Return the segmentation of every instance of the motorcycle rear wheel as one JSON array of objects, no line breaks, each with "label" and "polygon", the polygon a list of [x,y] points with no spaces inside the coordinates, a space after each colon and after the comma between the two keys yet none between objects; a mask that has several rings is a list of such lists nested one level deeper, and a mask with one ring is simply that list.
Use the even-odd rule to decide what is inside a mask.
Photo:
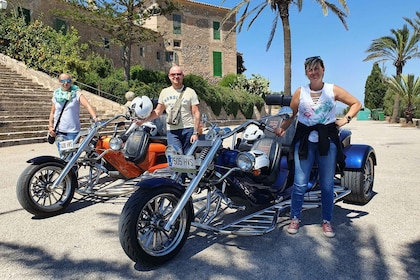
[{"label": "motorcycle rear wheel", "polygon": [[361,205],[365,205],[372,199],[373,195],[374,171],[374,155],[372,151],[370,151],[363,165],[363,169],[356,171],[344,171],[344,174],[341,180],[342,186],[351,190],[351,193],[344,198],[344,202]]},{"label": "motorcycle rear wheel", "polygon": [[74,195],[74,192],[77,185],[77,179],[75,175],[70,173],[65,177],[60,185],[53,189],[51,187],[53,183],[58,177],[64,168],[64,165],[56,162],[51,162],[38,165],[32,164],[25,169],[20,176],[17,182],[17,197],[19,202],[24,209],[38,217],[43,217],[57,214],[64,210],[70,203]]},{"label": "motorcycle rear wheel", "polygon": [[182,195],[181,191],[169,186],[162,186],[162,187],[151,189],[140,189],[131,196],[126,203],[122,211],[119,222],[119,237],[121,245],[128,257],[135,262],[146,265],[159,265],[173,258],[181,249],[186,241],[189,232],[193,214],[190,202],[184,207],[179,216],[170,230],[166,231],[164,227],[174,210]]}]

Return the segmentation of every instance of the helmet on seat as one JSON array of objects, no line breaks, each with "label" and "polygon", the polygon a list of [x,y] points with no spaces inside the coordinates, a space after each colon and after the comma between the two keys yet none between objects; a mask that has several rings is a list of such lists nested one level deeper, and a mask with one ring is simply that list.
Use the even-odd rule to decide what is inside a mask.
[{"label": "helmet on seat", "polygon": [[250,124],[245,130],[243,134],[243,136],[244,140],[249,141],[254,141],[258,139],[264,138],[264,133],[258,126],[254,124]]},{"label": "helmet on seat", "polygon": [[142,97],[137,97],[133,99],[130,106],[132,110],[134,110],[136,116],[140,119],[146,119],[151,113],[153,109],[153,104],[149,97],[145,96],[140,96]]}]

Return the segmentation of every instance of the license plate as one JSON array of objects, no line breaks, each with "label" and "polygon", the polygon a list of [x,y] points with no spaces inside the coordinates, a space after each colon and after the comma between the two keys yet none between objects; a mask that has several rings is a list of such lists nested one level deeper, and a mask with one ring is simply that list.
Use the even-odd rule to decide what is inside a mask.
[{"label": "license plate", "polygon": [[196,170],[195,159],[193,155],[173,155],[168,158],[168,163],[171,168],[172,169],[176,171],[186,171],[191,172]]},{"label": "license plate", "polygon": [[74,140],[66,140],[64,141],[60,141],[59,143],[60,151],[65,151],[70,150],[74,148],[73,141]]}]

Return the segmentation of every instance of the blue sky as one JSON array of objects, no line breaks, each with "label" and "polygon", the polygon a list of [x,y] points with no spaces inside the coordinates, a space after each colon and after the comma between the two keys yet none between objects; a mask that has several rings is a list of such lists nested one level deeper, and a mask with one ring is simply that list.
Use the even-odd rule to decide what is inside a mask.
[{"label": "blue sky", "polygon": [[[347,31],[335,14],[330,13],[325,18],[319,5],[313,0],[304,0],[302,12],[298,12],[296,6],[291,6],[290,17],[292,48],[292,93],[299,86],[308,82],[303,69],[303,62],[306,57],[320,55],[324,61],[326,69],[324,81],[336,84],[346,89],[363,103],[365,82],[372,69],[374,61],[362,62],[367,55],[366,51],[374,39],[391,34],[390,29],[401,29],[405,22],[403,17],[412,19],[416,16],[415,12],[420,10],[420,0],[348,0],[347,4],[350,12],[346,19],[349,30]],[[248,21],[242,30],[237,36],[237,51],[243,53],[244,63],[247,69],[245,73],[248,78],[253,74],[259,74],[269,80],[271,91],[283,91],[283,38],[281,21],[279,20],[276,33],[270,49],[266,52],[266,47],[275,13],[267,8],[253,24],[251,28],[247,31]],[[407,62],[402,73],[420,76],[420,59],[414,59]],[[222,4],[222,0],[200,0],[199,2],[232,8],[241,0],[227,0]],[[386,75],[395,75],[395,67],[390,63],[385,63]],[[258,4],[265,0],[253,0],[254,3]],[[338,6],[338,0],[329,0]]]}]

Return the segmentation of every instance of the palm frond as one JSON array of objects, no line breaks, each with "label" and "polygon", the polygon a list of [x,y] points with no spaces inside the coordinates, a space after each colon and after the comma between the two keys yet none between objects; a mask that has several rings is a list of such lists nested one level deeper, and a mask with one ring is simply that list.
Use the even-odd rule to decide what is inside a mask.
[{"label": "palm frond", "polygon": [[278,18],[280,18],[276,16],[273,21],[272,28],[270,34],[269,39],[266,46],[266,51],[268,51],[270,47],[275,34],[276,29],[278,21]]}]

